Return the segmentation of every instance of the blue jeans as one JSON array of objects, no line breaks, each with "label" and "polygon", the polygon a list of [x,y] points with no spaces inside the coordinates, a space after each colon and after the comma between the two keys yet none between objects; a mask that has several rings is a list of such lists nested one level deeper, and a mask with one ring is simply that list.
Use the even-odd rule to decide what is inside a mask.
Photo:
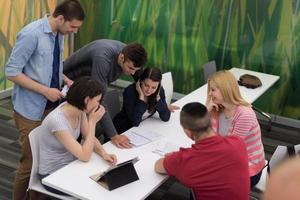
[{"label": "blue jeans", "polygon": [[65,193],[60,191],[48,186],[43,184],[42,181],[42,179],[48,176],[49,175],[51,174],[48,174],[44,175],[38,174],[39,176],[39,178],[44,188],[50,192],[60,195],[71,196]]}]

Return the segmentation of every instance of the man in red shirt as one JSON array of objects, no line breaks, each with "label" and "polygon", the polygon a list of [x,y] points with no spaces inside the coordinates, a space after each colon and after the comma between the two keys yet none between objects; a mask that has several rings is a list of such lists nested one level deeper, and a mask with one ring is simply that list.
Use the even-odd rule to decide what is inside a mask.
[{"label": "man in red shirt", "polygon": [[214,133],[211,127],[209,115],[205,106],[197,102],[186,104],[182,109],[180,116],[180,122],[186,135],[196,143],[189,148],[182,148],[177,152],[172,153],[156,161],[155,166],[155,171],[159,173],[165,174],[176,177],[182,184],[192,189],[196,199],[207,200],[230,200],[234,199],[239,200],[249,200],[250,187],[248,165],[248,158],[245,145],[240,139],[235,136],[221,137]]}]

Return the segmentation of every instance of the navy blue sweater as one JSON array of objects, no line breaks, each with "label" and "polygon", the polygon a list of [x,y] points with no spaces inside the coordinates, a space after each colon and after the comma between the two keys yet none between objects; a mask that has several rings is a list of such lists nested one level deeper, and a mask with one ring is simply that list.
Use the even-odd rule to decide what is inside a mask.
[{"label": "navy blue sweater", "polygon": [[[138,126],[142,120],[142,115],[146,112],[148,105],[143,101],[139,99],[139,96],[137,91],[136,90],[136,84],[134,83],[125,88],[125,89],[123,93],[123,106],[121,111],[117,114],[113,120],[113,122],[118,133],[120,134],[124,132],[134,126]],[[150,116],[151,116],[157,111],[162,121],[168,121],[170,117],[170,112],[166,103],[164,90],[162,87],[160,90],[160,100],[156,102],[156,104],[154,110],[151,114]]]}]

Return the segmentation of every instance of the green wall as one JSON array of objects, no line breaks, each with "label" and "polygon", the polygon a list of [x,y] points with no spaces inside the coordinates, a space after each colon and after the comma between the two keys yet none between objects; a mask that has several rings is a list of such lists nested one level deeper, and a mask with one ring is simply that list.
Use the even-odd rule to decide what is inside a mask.
[{"label": "green wall", "polygon": [[[281,79],[273,87],[253,104],[267,112],[297,119],[300,119],[300,60],[298,56],[300,49],[300,31],[299,0],[167,0],[80,0],[87,14],[87,18],[76,37],[75,43],[77,48],[95,39],[108,38],[120,40],[127,43],[135,41],[143,43],[149,54],[148,66],[158,66],[164,71],[172,71],[176,92],[187,93],[204,84],[202,65],[210,60],[216,60],[218,69],[228,69],[232,67],[241,67],[252,70],[278,75]],[[57,0],[32,0],[24,1],[0,0],[0,91],[12,86],[4,76],[3,67],[13,46],[17,32],[25,25],[51,11],[56,6]]]},{"label": "green wall", "polygon": [[149,54],[148,66],[158,66],[164,71],[172,71],[175,85],[175,90],[186,94],[204,84],[202,65],[211,60],[216,60],[218,69],[229,69],[234,66],[281,76],[280,80],[258,100],[254,104],[265,111],[283,116],[300,119],[300,65],[299,51],[300,45],[300,16],[298,0],[188,0],[86,0],[81,1],[87,11],[88,17],[76,38],[76,47],[78,48],[95,39],[108,38],[120,40],[127,43],[135,41],[143,43]]},{"label": "green wall", "polygon": [[[46,14],[52,12],[57,4],[63,0],[4,0],[0,0],[0,92],[10,88],[14,85],[6,79],[4,72],[4,66],[8,59],[14,45],[17,34],[24,26],[31,22],[43,17]],[[65,58],[69,53],[69,46],[68,37],[65,37]]]}]

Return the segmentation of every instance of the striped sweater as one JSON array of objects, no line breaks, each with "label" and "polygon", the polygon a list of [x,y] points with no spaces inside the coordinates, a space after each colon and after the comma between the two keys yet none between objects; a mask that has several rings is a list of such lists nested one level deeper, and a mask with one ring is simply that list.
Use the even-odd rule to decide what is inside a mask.
[{"label": "striped sweater", "polygon": [[[238,106],[232,119],[228,127],[229,127],[228,135],[235,135],[241,138],[244,142],[246,144],[249,162],[249,173],[251,177],[257,174],[261,171],[265,164],[265,158],[264,149],[261,138],[261,130],[258,121],[254,112],[251,107],[242,106]],[[217,134],[219,131],[219,115],[215,115],[217,116],[212,116],[212,125],[213,129]]]}]

